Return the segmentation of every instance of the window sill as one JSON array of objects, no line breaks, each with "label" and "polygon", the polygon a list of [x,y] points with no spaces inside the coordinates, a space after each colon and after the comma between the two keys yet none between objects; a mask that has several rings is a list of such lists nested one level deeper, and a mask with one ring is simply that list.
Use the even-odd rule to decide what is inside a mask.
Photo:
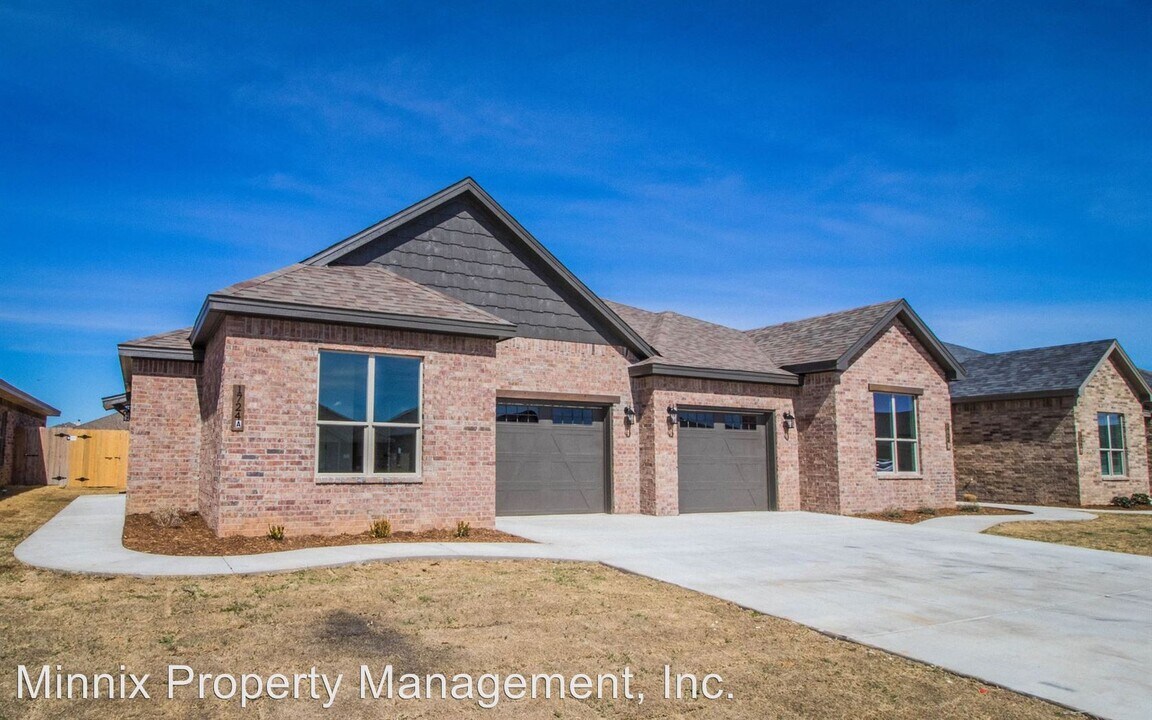
[{"label": "window sill", "polygon": [[414,485],[423,483],[422,476],[415,474],[410,475],[315,475],[315,484],[320,485]]},{"label": "window sill", "polygon": [[877,479],[908,480],[919,480],[923,479],[923,475],[920,473],[881,472],[880,472],[876,472]]},{"label": "window sill", "polygon": [[1102,475],[1101,477],[1102,481],[1107,482],[1122,482],[1127,481],[1131,478],[1125,475]]}]

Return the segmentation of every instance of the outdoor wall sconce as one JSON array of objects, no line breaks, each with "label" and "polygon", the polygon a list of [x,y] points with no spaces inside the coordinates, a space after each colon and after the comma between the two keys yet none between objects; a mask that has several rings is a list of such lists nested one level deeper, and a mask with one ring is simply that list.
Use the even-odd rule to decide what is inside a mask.
[{"label": "outdoor wall sconce", "polygon": [[631,406],[626,405],[623,410],[624,416],[624,420],[625,424],[630,425],[635,422],[637,413]]},{"label": "outdoor wall sconce", "polygon": [[668,420],[668,424],[673,425],[678,422],[678,413],[677,409],[675,405],[669,405],[667,408]]},{"label": "outdoor wall sconce", "polygon": [[790,412],[785,411],[783,415],[783,426],[785,430],[789,430],[795,427],[795,419],[794,415]]}]

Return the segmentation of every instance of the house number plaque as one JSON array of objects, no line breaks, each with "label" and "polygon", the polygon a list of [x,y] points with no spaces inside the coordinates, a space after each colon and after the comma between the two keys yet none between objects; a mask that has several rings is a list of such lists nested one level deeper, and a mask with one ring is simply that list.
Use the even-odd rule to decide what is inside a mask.
[{"label": "house number plaque", "polygon": [[244,415],[245,403],[244,386],[238,384],[233,386],[232,415],[232,431],[237,432],[243,431],[244,427]]}]

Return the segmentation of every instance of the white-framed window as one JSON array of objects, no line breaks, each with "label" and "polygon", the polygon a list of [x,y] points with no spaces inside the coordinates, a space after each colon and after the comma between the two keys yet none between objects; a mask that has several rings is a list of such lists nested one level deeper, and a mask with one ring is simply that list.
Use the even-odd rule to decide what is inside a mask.
[{"label": "white-framed window", "polygon": [[1126,475],[1126,451],[1124,415],[1119,413],[1110,413],[1100,412],[1098,416],[1101,470],[1103,476],[1117,477]]},{"label": "white-framed window", "polygon": [[422,362],[418,358],[329,351],[320,351],[317,411],[317,473],[324,475],[416,475],[420,473],[422,400]]},{"label": "white-framed window", "polygon": [[880,473],[919,473],[917,406],[915,395],[873,392],[874,402],[876,457],[876,470]]}]

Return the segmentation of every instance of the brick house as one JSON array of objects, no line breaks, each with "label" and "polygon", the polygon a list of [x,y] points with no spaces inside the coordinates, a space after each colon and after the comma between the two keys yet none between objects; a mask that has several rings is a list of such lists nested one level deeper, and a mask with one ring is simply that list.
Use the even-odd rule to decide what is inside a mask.
[{"label": "brick house", "polygon": [[[27,446],[31,443],[39,444],[38,429],[46,426],[47,417],[60,415],[60,411],[10,384],[0,379],[0,486],[15,484],[45,484],[43,465],[38,462],[39,452]],[[37,462],[25,463],[25,457],[37,457]]]},{"label": "brick house", "polygon": [[1149,491],[1148,438],[1144,410],[1152,395],[1148,383],[1115,339],[991,354],[953,345],[949,348],[964,365],[968,376],[951,384],[958,494],[973,493],[982,500],[1039,504],[1076,505],[1107,504],[1113,496]]},{"label": "brick house", "polygon": [[667,515],[682,512],[771,509],[851,512],[951,502],[954,486],[947,437],[948,380],[962,374],[957,362],[903,300],[810,321],[837,350],[826,359],[812,346],[803,358],[777,353],[781,326],[745,332],[674,313],[656,313],[604,301],[590,290],[469,178],[301,262],[208,295],[193,326],[119,345],[131,424],[128,512],[170,507],[199,512],[219,534],[264,534],[269,524],[284,524],[289,534],[363,532],[372,518],[389,518],[399,529],[449,526],[459,520],[488,527],[499,514],[603,512]]}]

